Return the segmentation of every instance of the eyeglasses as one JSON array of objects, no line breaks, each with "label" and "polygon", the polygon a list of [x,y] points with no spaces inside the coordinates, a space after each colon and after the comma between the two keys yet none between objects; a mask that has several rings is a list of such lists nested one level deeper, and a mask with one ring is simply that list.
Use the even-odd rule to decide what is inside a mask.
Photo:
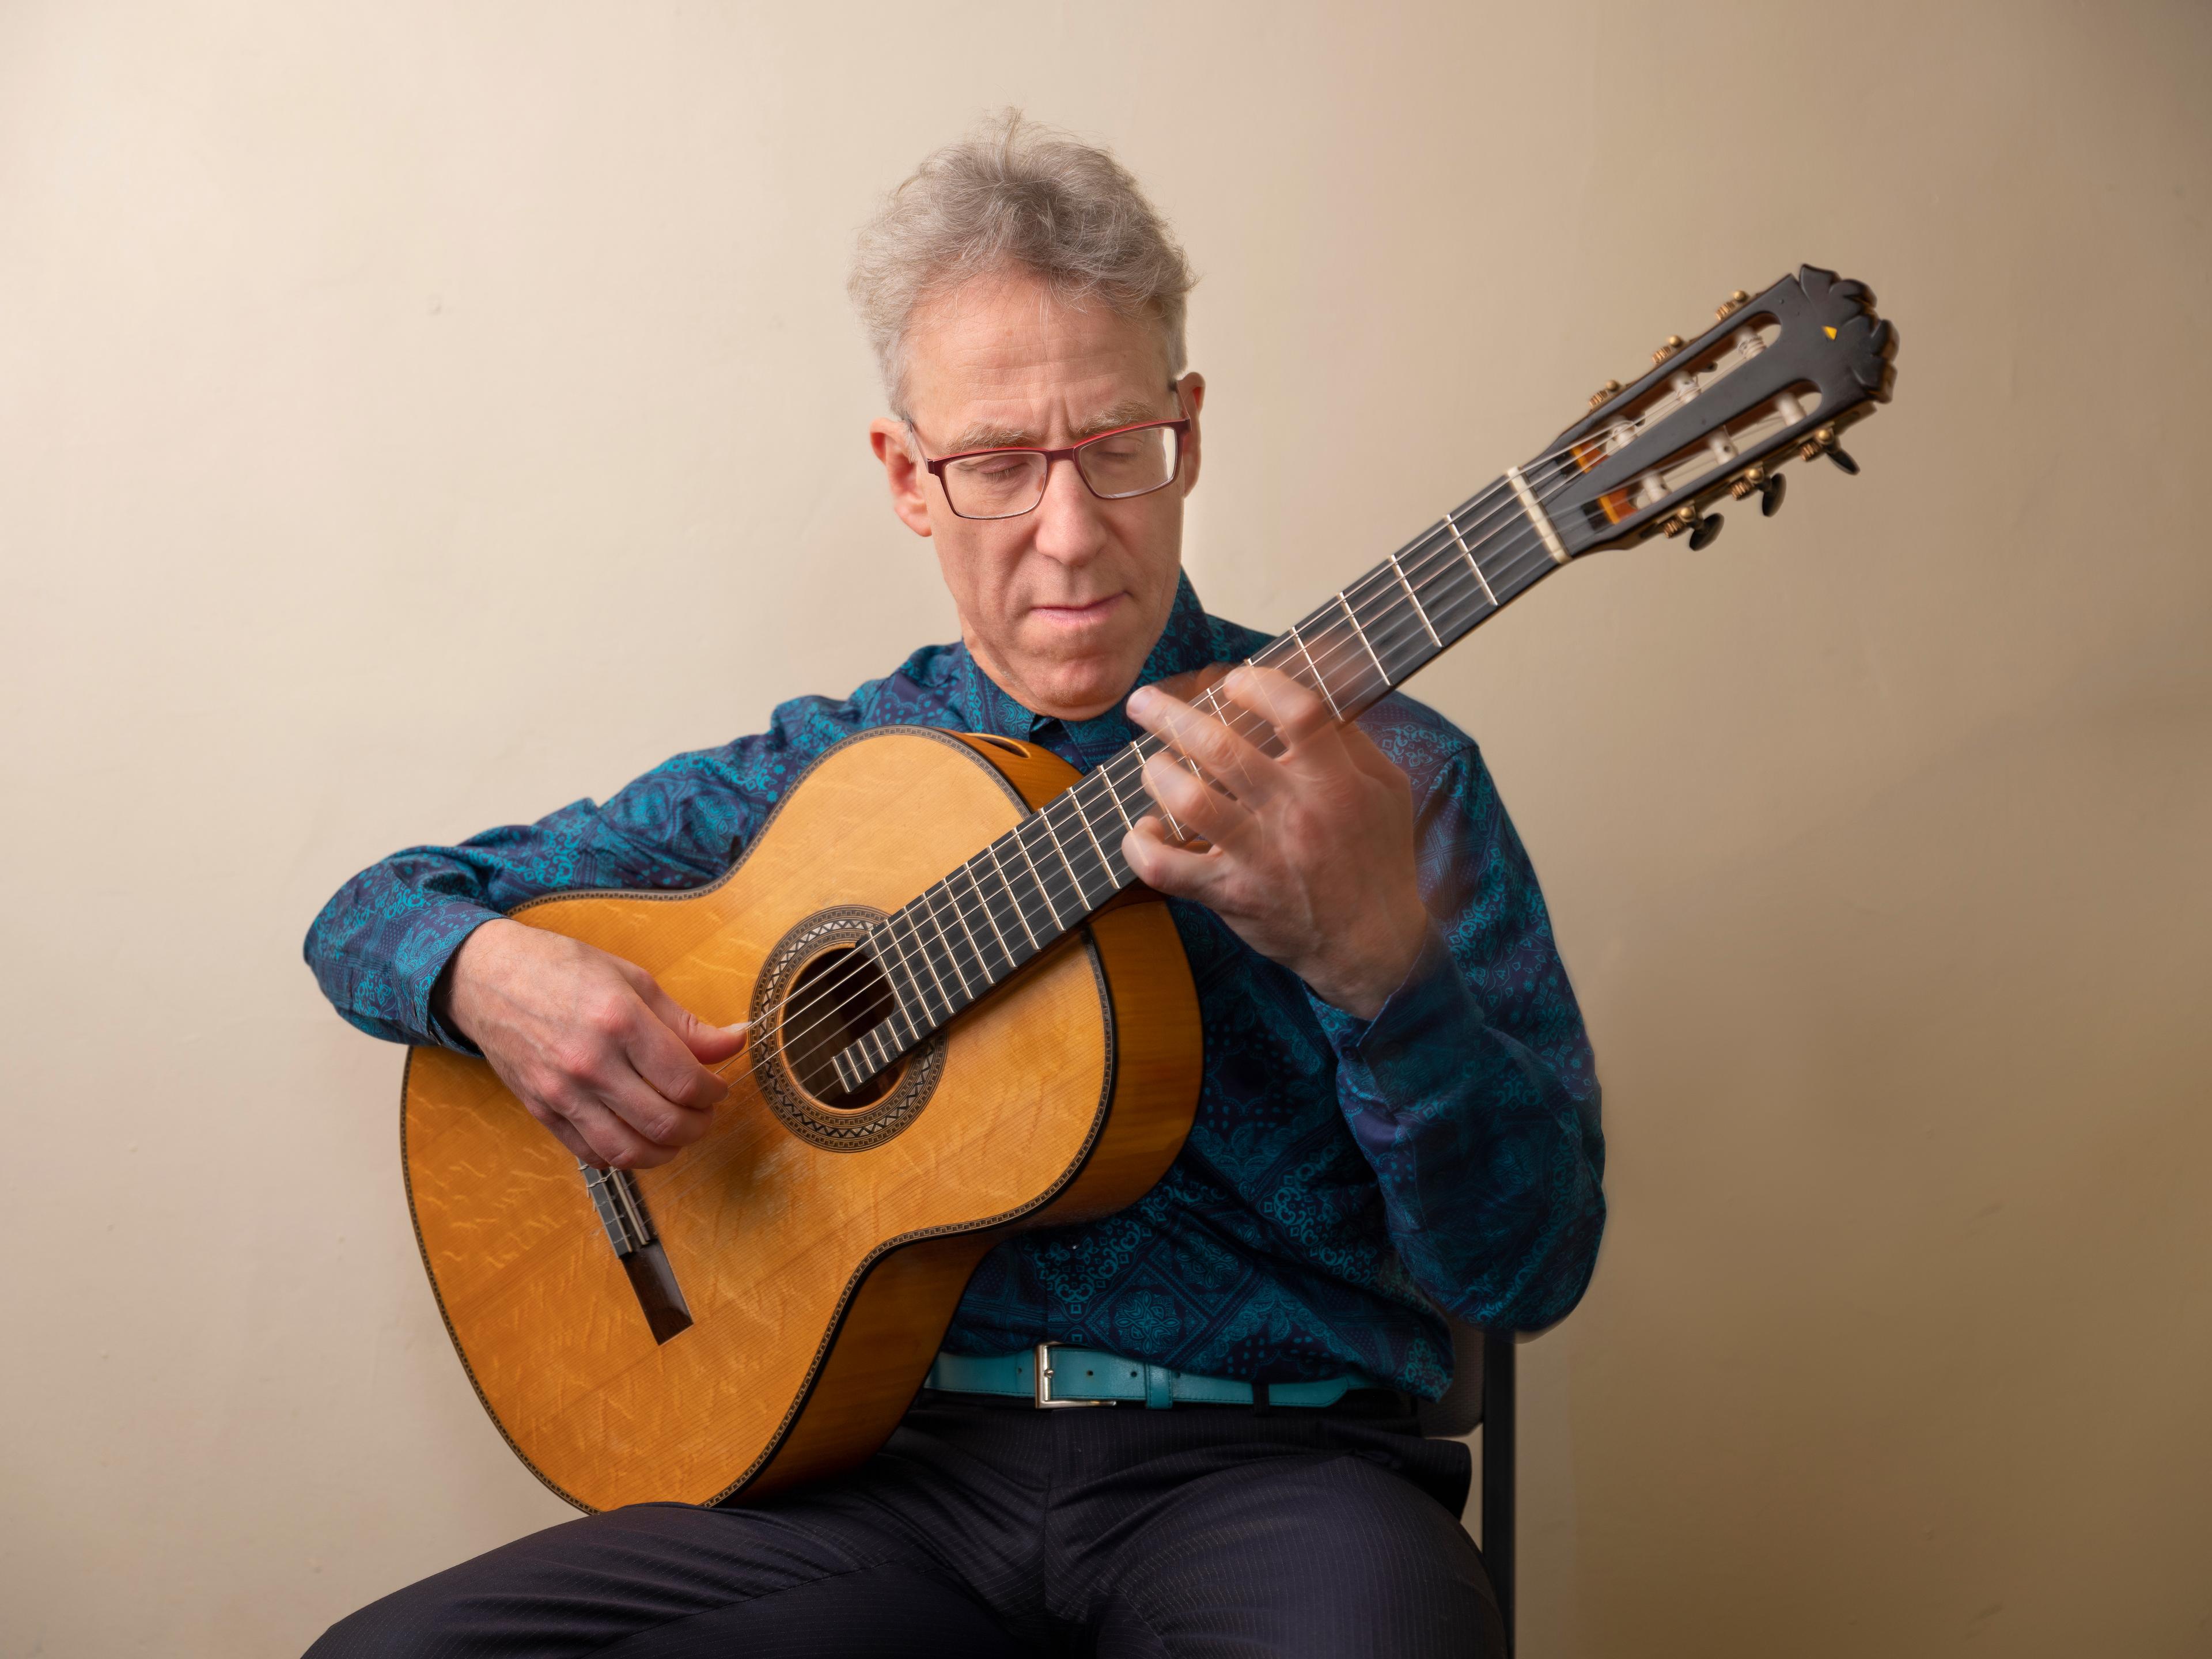
[{"label": "eyeglasses", "polygon": [[1190,419],[1185,416],[1138,423],[1109,430],[1065,448],[1007,447],[969,451],[925,461],[927,471],[939,480],[952,513],[965,519],[988,520],[1021,516],[1035,509],[1042,501],[1053,462],[1064,459],[1072,459],[1086,488],[1097,498],[1117,501],[1162,490],[1177,479]]}]

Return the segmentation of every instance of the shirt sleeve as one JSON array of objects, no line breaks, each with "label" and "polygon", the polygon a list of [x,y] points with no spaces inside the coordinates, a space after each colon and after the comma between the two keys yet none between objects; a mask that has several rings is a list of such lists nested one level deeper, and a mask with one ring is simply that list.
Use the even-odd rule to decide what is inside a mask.
[{"label": "shirt sleeve", "polygon": [[[1376,1173],[1395,1249],[1421,1289],[1446,1312],[1470,1324],[1500,1330],[1540,1329],[1563,1317],[1581,1297],[1592,1272],[1604,1221],[1600,1096],[1590,1047],[1532,868],[1474,747],[1462,738],[1443,761],[1420,811],[1418,836],[1424,894],[1432,918],[1429,939],[1413,969],[1371,1021],[1362,1021],[1315,998],[1313,1003],[1337,1057],[1339,1102],[1354,1137]],[[1402,747],[1376,732],[1387,751]]]},{"label": "shirt sleeve", "polygon": [[866,686],[849,701],[799,698],[778,707],[767,732],[673,758],[635,781],[601,805],[583,799],[531,823],[495,828],[455,846],[416,846],[395,854],[350,878],[325,905],[307,932],[304,954],[326,997],[349,1023],[380,1039],[474,1050],[431,1012],[432,993],[448,961],[474,928],[530,899],[570,889],[684,889],[708,884],[729,869],[809,763],[862,724]]}]

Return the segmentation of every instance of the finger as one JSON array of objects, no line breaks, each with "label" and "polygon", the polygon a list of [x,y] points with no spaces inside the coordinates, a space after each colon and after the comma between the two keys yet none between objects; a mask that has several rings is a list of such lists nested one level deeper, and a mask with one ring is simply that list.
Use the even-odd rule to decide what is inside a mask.
[{"label": "finger", "polygon": [[667,1097],[646,1079],[634,1072],[601,1081],[593,1090],[599,1103],[653,1148],[672,1152],[703,1137],[713,1122],[712,1112],[688,1108]]},{"label": "finger", "polygon": [[1251,828],[1252,815],[1235,800],[1206,785],[1167,755],[1157,754],[1146,760],[1140,776],[1147,792],[1182,828],[1186,836],[1201,836],[1212,842],[1233,843]]},{"label": "finger", "polygon": [[[698,1021],[665,994],[641,969],[626,972],[642,1006],[637,1018],[627,1024],[619,1038],[620,1050],[630,1066],[658,1095],[680,1107],[702,1111],[709,1109],[726,1095],[727,1085],[702,1066],[685,1034],[687,1027],[702,1033],[714,1030]],[[733,1043],[729,1033],[721,1033],[720,1048],[726,1050]]]},{"label": "finger", "polygon": [[1219,878],[1224,861],[1218,853],[1190,850],[1173,844],[1156,819],[1146,817],[1127,833],[1121,844],[1123,859],[1140,880],[1160,893],[1202,901]]},{"label": "finger", "polygon": [[1334,709],[1306,685],[1279,670],[1249,663],[1233,670],[1218,688],[1221,695],[1267,722],[1287,748],[1294,748],[1319,732],[1337,725]]},{"label": "finger", "polygon": [[1223,684],[1222,690],[1232,702],[1274,725],[1286,749],[1278,775],[1286,780],[1310,778],[1320,772],[1348,764],[1342,735],[1346,725],[1337,720],[1329,707],[1299,682],[1277,671],[1248,665],[1234,672]]},{"label": "finger", "polygon": [[585,1097],[563,1102],[559,1108],[571,1133],[583,1143],[585,1158],[601,1169],[652,1168],[673,1158],[675,1150],[659,1147],[640,1134],[600,1102]]},{"label": "finger", "polygon": [[1259,805],[1279,788],[1274,763],[1218,717],[1203,713],[1148,686],[1133,694],[1127,706],[1131,718],[1178,751],[1195,760],[1205,771],[1242,799]]},{"label": "finger", "polygon": [[567,1120],[554,1113],[533,1110],[532,1115],[572,1153],[581,1161],[599,1167],[601,1162],[590,1146]]}]

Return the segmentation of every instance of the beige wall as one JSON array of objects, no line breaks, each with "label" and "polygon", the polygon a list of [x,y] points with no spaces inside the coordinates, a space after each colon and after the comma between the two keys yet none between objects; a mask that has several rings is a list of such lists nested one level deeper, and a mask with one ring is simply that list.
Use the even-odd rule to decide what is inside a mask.
[{"label": "beige wall", "polygon": [[1717,548],[1610,555],[1551,584],[1417,685],[1481,738],[1544,878],[1606,1080],[1613,1224],[1587,1303],[1525,1355],[1524,1650],[1533,1656],[2203,1653],[2212,1643],[2212,676],[2204,511],[2212,16],[2203,5],[1047,5],[125,4],[0,0],[0,866],[9,882],[0,988],[7,1158],[0,1212],[0,1656],[283,1656],[361,1600],[566,1513],[509,1456],[474,1404],[418,1274],[394,1163],[398,1056],[339,1024],[297,960],[305,923],[343,876],[383,852],[600,795],[672,751],[752,729],[784,695],[843,690],[951,623],[926,553],[884,511],[861,436],[876,401],[840,285],[852,227],[919,153],[1005,101],[1114,143],[1177,220],[1202,270],[1193,345],[1213,386],[1190,562],[1216,609],[1274,626],[1547,437],[1666,335],[1808,258],[1869,280],[1903,333],[1898,401],[1856,440],[1865,477],[1802,470],[1778,520],[1735,514]]}]

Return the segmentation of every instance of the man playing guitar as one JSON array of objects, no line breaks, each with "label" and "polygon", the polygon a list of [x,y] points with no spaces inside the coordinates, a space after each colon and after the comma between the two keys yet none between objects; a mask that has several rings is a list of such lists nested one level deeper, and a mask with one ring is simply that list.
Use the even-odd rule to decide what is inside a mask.
[{"label": "man playing guitar", "polygon": [[[1127,173],[1102,152],[1009,119],[925,162],[865,233],[853,283],[896,412],[870,428],[896,514],[933,544],[962,630],[842,700],[802,697],[779,707],[768,732],[668,762],[616,794],[461,844],[400,852],[350,880],[314,921],[306,954],[338,1011],[379,1037],[478,1051],[550,1134],[603,1169],[664,1164],[705,1133],[745,1032],[702,1024],[634,964],[501,913],[558,889],[699,887],[726,871],[810,761],[844,736],[886,723],[986,732],[1042,745],[1085,770],[1151,731],[1206,775],[1154,758],[1146,784],[1167,816],[1142,818],[1121,849],[1138,877],[1169,897],[1201,999],[1206,1069],[1194,1126],[1169,1176],[1127,1211],[1002,1243],[974,1274],[928,1385],[885,1449],[855,1472],[736,1508],[638,1504],[553,1527],[398,1592],[333,1626],[314,1655],[1174,1655],[1444,1656],[1499,1651],[1497,1614],[1478,1554],[1457,1522],[1472,1470],[1464,1446],[1421,1436],[1414,1405],[1448,1386],[1452,1348],[1442,1313],[1490,1328],[1540,1328],[1566,1314],[1589,1282],[1604,1217],[1597,1089],[1590,1052],[1533,872],[1472,741],[1434,712],[1395,693],[1347,724],[1297,681],[1244,666],[1218,688],[1282,738],[1269,753],[1156,684],[1251,655],[1264,636],[1206,614],[1180,569],[1183,501],[1199,480],[1206,381],[1184,368],[1185,258]],[[1057,1396],[1080,1400],[1086,1364],[1142,1368],[1149,1398],[1102,1410],[1040,1411],[1035,1354],[1053,1343]]]}]

